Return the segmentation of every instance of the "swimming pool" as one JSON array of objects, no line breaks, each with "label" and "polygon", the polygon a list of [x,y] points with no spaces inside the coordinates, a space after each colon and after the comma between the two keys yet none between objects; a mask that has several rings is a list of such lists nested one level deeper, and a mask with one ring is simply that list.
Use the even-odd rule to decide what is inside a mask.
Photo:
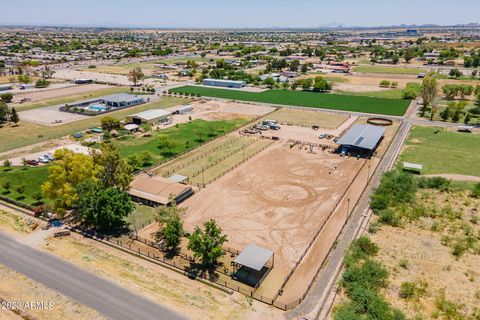
[{"label": "swimming pool", "polygon": [[97,112],[101,112],[106,111],[106,107],[105,106],[97,105],[91,105],[87,107],[84,109],[91,111]]}]

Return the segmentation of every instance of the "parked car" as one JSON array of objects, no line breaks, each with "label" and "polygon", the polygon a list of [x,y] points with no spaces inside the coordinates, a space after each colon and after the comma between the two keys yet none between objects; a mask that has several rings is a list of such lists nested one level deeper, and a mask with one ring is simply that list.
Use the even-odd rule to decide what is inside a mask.
[{"label": "parked car", "polygon": [[274,130],[278,130],[282,128],[276,124],[272,124],[274,125],[270,125],[270,129]]},{"label": "parked car", "polygon": [[39,165],[39,162],[36,160],[27,160],[24,162],[28,165],[35,166]]},{"label": "parked car", "polygon": [[44,157],[39,157],[38,160],[40,163],[49,163],[50,161],[50,160]]},{"label": "parked car", "polygon": [[323,139],[327,138],[328,135],[324,133],[325,134],[320,134],[319,137],[319,139]]},{"label": "parked car", "polygon": [[269,127],[268,127],[264,125],[257,125],[256,128],[260,130],[267,131],[265,130],[269,130]]}]

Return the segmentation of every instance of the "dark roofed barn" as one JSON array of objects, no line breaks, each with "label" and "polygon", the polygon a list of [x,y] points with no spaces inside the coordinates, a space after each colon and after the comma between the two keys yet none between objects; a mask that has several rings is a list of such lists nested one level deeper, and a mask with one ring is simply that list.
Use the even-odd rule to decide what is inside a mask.
[{"label": "dark roofed barn", "polygon": [[371,125],[365,124],[356,124],[345,133],[337,142],[341,147],[341,152],[344,153],[350,152],[357,153],[370,154],[376,149],[383,138],[385,132],[385,128],[378,126]]}]

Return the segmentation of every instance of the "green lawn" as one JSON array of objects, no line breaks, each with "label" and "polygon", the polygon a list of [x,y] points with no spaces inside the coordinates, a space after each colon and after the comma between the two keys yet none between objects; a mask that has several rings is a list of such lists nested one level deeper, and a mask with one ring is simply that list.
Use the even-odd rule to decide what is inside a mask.
[{"label": "green lawn", "polygon": [[[0,129],[0,152],[2,152],[52,139],[63,137],[89,128],[99,126],[101,118],[106,115],[91,116],[86,119],[71,123],[55,126],[47,126],[21,121],[17,127],[7,125]],[[166,108],[185,103],[188,100],[169,97],[163,97],[161,100],[109,113],[108,115],[122,120],[128,115],[156,108]],[[44,136],[39,138],[39,135]]]},{"label": "green lawn", "polygon": [[220,89],[195,86],[187,86],[170,90],[177,93],[185,93],[211,97],[266,103],[328,109],[370,113],[375,114],[395,115],[398,116],[403,115],[409,106],[409,101],[405,100],[376,98],[359,96],[335,94],[319,93],[299,91],[277,90],[271,90],[259,93],[249,92],[236,90]]},{"label": "green lawn", "polygon": [[[423,165],[423,174],[440,174],[444,173],[480,176],[480,139],[480,135],[454,132],[450,132],[440,128],[415,126],[412,129],[404,151],[400,156],[400,160]],[[440,131],[435,134],[438,129]]]},{"label": "green lawn", "polygon": [[393,66],[393,67],[386,66],[370,65],[368,66],[360,66],[354,67],[353,71],[355,72],[370,73],[393,74],[398,74],[415,75],[419,73],[423,73],[427,72],[427,68],[406,67],[396,66],[398,67]]},{"label": "green lawn", "polygon": [[[189,149],[191,149],[203,143],[225,134],[236,128],[246,124],[248,120],[242,119],[235,120],[215,121],[195,120],[189,123],[180,124],[176,126],[153,133],[152,137],[134,138],[132,137],[124,141],[116,141],[115,143],[119,150],[121,157],[127,157],[131,155],[139,154],[148,150],[153,156],[155,164],[167,158],[170,158]],[[161,154],[162,150],[159,148],[158,137],[164,135],[176,144],[175,148],[171,150],[171,155]]]},{"label": "green lawn", "polygon": [[[48,174],[48,166],[41,166],[39,167],[0,167],[0,195],[28,205],[34,205],[39,201],[32,198],[36,194],[41,194],[41,185],[46,181]],[[20,186],[24,186],[24,189],[23,193],[19,193],[16,189]],[[4,183],[8,181],[10,184],[8,191],[5,187]]]}]

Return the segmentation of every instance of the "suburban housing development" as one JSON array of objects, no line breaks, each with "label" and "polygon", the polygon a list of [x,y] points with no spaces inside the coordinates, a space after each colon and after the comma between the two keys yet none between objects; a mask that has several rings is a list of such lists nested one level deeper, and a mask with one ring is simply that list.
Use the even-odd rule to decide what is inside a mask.
[{"label": "suburban housing development", "polygon": [[[435,8],[438,23],[401,21],[397,25],[377,26],[369,22],[309,28],[292,17],[283,27],[274,28],[246,19],[241,27],[200,25],[196,27],[161,27],[165,21],[149,26],[136,19],[112,25],[66,23],[41,12],[0,27],[0,315],[0,319],[387,319],[480,319],[480,26],[458,13],[459,24],[440,20],[447,8]],[[8,4],[12,16],[17,14],[19,4]],[[97,15],[105,6],[89,2]],[[327,4],[329,9],[346,8],[346,4]],[[271,9],[288,18],[286,8]],[[36,23],[47,15],[52,23]],[[122,2],[115,11],[128,9]],[[376,1],[364,1],[369,9]],[[62,5],[55,9],[67,14]]]}]

